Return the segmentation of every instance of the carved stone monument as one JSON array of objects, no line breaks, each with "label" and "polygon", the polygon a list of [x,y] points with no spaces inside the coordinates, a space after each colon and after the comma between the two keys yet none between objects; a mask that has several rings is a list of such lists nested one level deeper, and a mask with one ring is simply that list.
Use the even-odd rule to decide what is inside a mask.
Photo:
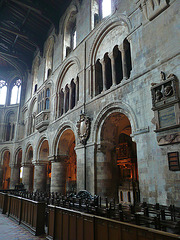
[{"label": "carved stone monument", "polygon": [[156,125],[157,140],[159,145],[170,144],[180,142],[180,110],[179,103],[180,103],[178,87],[178,80],[174,74],[170,74],[166,79],[165,75],[162,71],[161,74],[161,82],[157,84],[153,84],[153,87],[151,88],[152,98],[152,105],[153,105],[152,109],[154,112],[154,121]]},{"label": "carved stone monument", "polygon": [[90,130],[90,118],[85,115],[86,114],[82,114],[80,115],[80,119],[77,123],[77,128],[78,136],[80,140],[80,142],[84,145],[85,145],[87,140],[89,136]]}]

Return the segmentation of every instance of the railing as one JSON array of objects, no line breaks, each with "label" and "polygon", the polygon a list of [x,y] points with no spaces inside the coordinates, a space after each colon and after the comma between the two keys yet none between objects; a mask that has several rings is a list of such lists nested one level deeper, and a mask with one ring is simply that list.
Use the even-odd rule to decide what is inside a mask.
[{"label": "railing", "polygon": [[97,216],[76,211],[60,207],[49,205],[49,219],[48,234],[47,239],[51,240],[54,239],[63,240],[67,239],[72,240],[118,240],[146,240],[150,239],[157,240],[169,240],[180,239],[180,235],[173,234],[160,231],[127,223],[122,222]]},{"label": "railing", "polygon": [[[1,212],[7,214],[7,216],[15,220],[20,224],[21,224],[27,228],[31,232],[35,235],[39,235],[44,234],[45,220],[45,203],[43,202],[39,202],[11,195],[3,194],[5,193],[0,193],[0,209],[5,209]],[[4,201],[2,200],[5,199]]]}]

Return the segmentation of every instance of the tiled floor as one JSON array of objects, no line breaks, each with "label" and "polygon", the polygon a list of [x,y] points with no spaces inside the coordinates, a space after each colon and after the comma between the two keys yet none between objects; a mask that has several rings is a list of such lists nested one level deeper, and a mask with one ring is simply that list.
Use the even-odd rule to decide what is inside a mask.
[{"label": "tiled floor", "polygon": [[46,240],[45,235],[43,236],[34,236],[27,230],[22,227],[22,226],[10,219],[5,215],[0,213],[0,240],[32,240],[36,239],[36,240],[40,239],[41,240]]}]

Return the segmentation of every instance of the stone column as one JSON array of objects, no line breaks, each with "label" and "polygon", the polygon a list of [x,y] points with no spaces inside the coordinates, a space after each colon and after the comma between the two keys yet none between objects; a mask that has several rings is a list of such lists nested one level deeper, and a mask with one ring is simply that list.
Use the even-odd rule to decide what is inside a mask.
[{"label": "stone column", "polygon": [[79,100],[79,85],[78,76],[75,81],[76,87],[76,94],[75,105],[77,105]]},{"label": "stone column", "polygon": [[114,193],[115,187],[113,183],[113,169],[111,156],[111,152],[114,147],[114,145],[113,144],[109,142],[104,141],[102,142],[97,147],[97,160],[96,171],[97,177],[96,181],[97,185],[96,190],[97,188],[97,195],[99,195],[104,198],[105,197],[114,197]]},{"label": "stone column", "polygon": [[125,52],[125,48],[126,47],[123,46],[119,47],[120,52],[121,50],[122,62],[123,76],[123,80],[127,80],[128,78],[127,68],[126,57]]},{"label": "stone column", "polygon": [[107,82],[106,79],[106,71],[105,62],[103,58],[101,61],[100,59],[101,66],[102,64],[102,68],[103,82],[103,91],[107,90],[106,83]]},{"label": "stone column", "polygon": [[46,184],[47,170],[47,166],[46,162],[45,162],[41,160],[39,161],[41,162],[38,162],[34,163],[34,182],[33,191],[40,191],[45,192],[46,190]]},{"label": "stone column", "polygon": [[96,65],[92,66],[92,72],[93,82],[91,86],[91,97],[94,98],[95,96],[95,90],[96,92],[95,88],[96,82],[96,77],[95,66]]},{"label": "stone column", "polygon": [[25,164],[24,163],[23,168],[22,183],[24,184],[24,188],[28,191],[32,191],[33,189],[32,190],[33,184],[33,166],[30,164]]},{"label": "stone column", "polygon": [[69,111],[72,107],[71,101],[72,99],[72,87],[70,83],[69,88]]},{"label": "stone column", "polygon": [[3,179],[3,167],[4,166],[0,165],[0,189],[2,189]]},{"label": "stone column", "polygon": [[108,54],[110,59],[111,59],[112,74],[112,85],[115,86],[117,81],[116,80],[116,74],[115,61],[113,53],[109,53],[111,54]]},{"label": "stone column", "polygon": [[10,189],[15,189],[15,185],[19,184],[20,176],[20,167],[16,165],[11,165],[11,170],[10,185]]},{"label": "stone column", "polygon": [[77,163],[77,193],[81,190],[85,190],[86,188],[86,150],[84,145],[78,145],[80,146],[76,146],[75,151],[76,151]]},{"label": "stone column", "polygon": [[65,87],[64,92],[64,106],[63,113],[66,113],[66,98],[67,92]]},{"label": "stone column", "polygon": [[57,155],[59,156],[53,156],[51,162],[51,184],[50,191],[53,192],[57,192],[63,194],[65,194],[66,190],[66,172],[67,164],[66,162],[67,156]]}]

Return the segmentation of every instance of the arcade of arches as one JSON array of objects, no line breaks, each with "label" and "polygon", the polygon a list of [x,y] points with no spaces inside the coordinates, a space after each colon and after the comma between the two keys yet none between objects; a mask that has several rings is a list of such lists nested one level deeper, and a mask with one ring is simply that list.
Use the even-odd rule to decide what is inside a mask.
[{"label": "arcade of arches", "polygon": [[[2,189],[6,189],[13,188],[22,182],[27,190],[34,191],[59,192],[63,194],[73,193],[77,193],[77,170],[76,141],[74,133],[70,128],[68,128],[58,135],[56,148],[58,153],[52,157],[49,156],[49,144],[47,139],[43,139],[38,146],[37,155],[37,159],[35,162],[32,154],[35,154],[31,145],[28,146],[25,155],[25,161],[22,163],[22,149],[19,150],[16,155],[16,164],[12,165],[9,165],[10,159],[10,155],[9,151],[5,151],[3,155],[3,161],[2,172],[3,176]],[[131,134],[132,131],[130,121],[125,114],[118,112],[113,112],[107,117],[102,126],[100,134],[100,143],[96,153],[96,176],[95,193],[104,197],[115,197],[120,202],[135,202],[139,201],[139,191],[136,148],[136,143],[132,141]]]}]

